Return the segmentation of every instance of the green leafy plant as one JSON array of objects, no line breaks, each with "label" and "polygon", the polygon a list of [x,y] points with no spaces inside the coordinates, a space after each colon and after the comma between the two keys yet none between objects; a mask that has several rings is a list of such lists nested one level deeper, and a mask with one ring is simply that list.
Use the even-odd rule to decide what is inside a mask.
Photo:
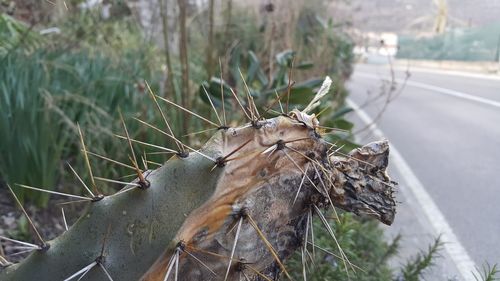
[{"label": "green leafy plant", "polygon": [[[289,73],[292,69],[292,62],[295,52],[287,50],[277,54],[275,64],[277,67],[276,72],[268,77],[265,73],[259,60],[254,52],[248,51],[244,57],[239,50],[235,50],[233,55],[231,56],[229,73],[230,75],[223,80],[219,77],[214,77],[209,81],[204,81],[199,90],[199,96],[206,102],[208,102],[205,92],[205,88],[219,107],[222,103],[222,94],[221,90],[225,92],[224,98],[229,101],[232,97],[230,87],[243,98],[247,88],[259,108],[264,108],[277,98],[276,94],[280,95],[280,102],[284,105],[289,99],[290,109],[297,106],[307,104],[314,95],[314,90],[318,88],[323,81],[323,78],[313,78],[309,80],[295,84],[288,78]],[[301,68],[293,68],[300,71]],[[290,92],[287,91],[290,86]]]},{"label": "green leafy plant", "polygon": [[[288,75],[307,70],[315,65],[311,62],[293,62],[297,52],[286,50],[277,54],[275,63],[275,72],[268,77],[255,53],[249,51],[244,55],[236,49],[230,60],[229,76],[224,80],[219,77],[212,77],[210,81],[203,82],[199,89],[199,97],[209,106],[211,100],[217,108],[222,108],[222,99],[224,99],[226,108],[239,105],[234,104],[231,88],[235,88],[234,94],[240,97],[244,104],[247,98],[241,93],[249,92],[258,108],[262,108],[268,116],[271,112],[275,113],[305,106],[313,97],[316,89],[321,85],[323,78],[319,77],[296,83]],[[358,146],[351,141],[353,124],[342,117],[353,109],[342,105],[347,92],[343,86],[343,81],[336,77],[333,83],[333,89],[325,100],[316,107],[325,120],[324,128],[336,128],[326,138],[333,142],[341,142],[347,152]],[[210,95],[210,100],[206,95]]]}]

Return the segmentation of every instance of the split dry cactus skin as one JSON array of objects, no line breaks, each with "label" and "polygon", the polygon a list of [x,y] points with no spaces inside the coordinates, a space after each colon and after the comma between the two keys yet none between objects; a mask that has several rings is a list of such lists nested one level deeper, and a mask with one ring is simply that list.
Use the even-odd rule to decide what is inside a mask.
[{"label": "split dry cactus skin", "polygon": [[[296,250],[309,251],[313,215],[319,215],[329,228],[321,210],[335,206],[350,212],[375,218],[386,224],[391,224],[395,214],[395,203],[393,197],[393,183],[386,174],[389,149],[387,141],[371,143],[346,155],[341,154],[322,138],[316,117],[294,109],[290,114],[268,119],[259,119],[238,128],[221,128],[200,150],[181,156],[175,155],[160,168],[144,173],[144,179],[137,179],[122,192],[91,202],[86,212],[71,228],[56,239],[46,243],[51,246],[37,250],[21,263],[7,266],[0,273],[0,280],[10,281],[33,280],[83,280],[134,280],[153,281],[178,280],[275,280],[279,277],[291,279],[283,263]],[[350,266],[347,256],[339,249],[345,268]]]}]

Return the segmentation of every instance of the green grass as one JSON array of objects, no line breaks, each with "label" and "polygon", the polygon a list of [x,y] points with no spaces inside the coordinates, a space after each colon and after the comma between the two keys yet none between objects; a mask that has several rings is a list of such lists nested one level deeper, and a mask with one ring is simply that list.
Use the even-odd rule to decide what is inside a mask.
[{"label": "green grass", "polygon": [[[0,131],[7,133],[0,139],[0,150],[2,157],[0,164],[0,178],[9,184],[20,183],[49,189],[53,189],[64,180],[66,161],[73,162],[80,154],[76,124],[80,124],[84,128],[86,141],[92,151],[105,155],[113,155],[122,161],[128,162],[127,155],[123,153],[122,143],[112,137],[112,133],[122,133],[117,116],[118,109],[122,110],[127,117],[138,117],[150,122],[157,117],[143,84],[144,79],[149,79],[156,89],[155,78],[144,66],[140,53],[131,53],[119,61],[114,61],[99,53],[94,54],[84,51],[64,53],[43,50],[28,54],[21,52],[13,52],[4,58],[4,63],[0,69],[0,107],[3,111],[0,120]],[[160,144],[166,144],[165,139],[145,130],[144,126],[129,122],[134,136],[143,139],[147,138],[151,142],[160,141]],[[122,169],[115,169],[102,161],[91,161],[100,176],[114,176],[123,175]],[[40,206],[46,205],[47,195],[29,193],[32,199]],[[21,198],[25,196],[25,191],[17,190]],[[76,167],[83,168],[82,161],[78,161]]]}]

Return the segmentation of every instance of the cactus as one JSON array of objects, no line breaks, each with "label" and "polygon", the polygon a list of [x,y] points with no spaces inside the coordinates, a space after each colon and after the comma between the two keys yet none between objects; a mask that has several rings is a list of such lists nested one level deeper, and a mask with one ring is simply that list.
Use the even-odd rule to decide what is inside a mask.
[{"label": "cactus", "polygon": [[[287,258],[296,250],[309,251],[311,237],[312,217],[317,214],[329,229],[322,210],[336,206],[347,211],[376,218],[385,224],[392,224],[395,212],[395,203],[393,197],[393,183],[386,174],[389,150],[387,141],[375,142],[354,150],[348,154],[343,154],[323,139],[321,126],[314,114],[309,115],[310,105],[303,111],[294,110],[287,114],[269,119],[259,118],[258,112],[249,99],[249,107],[245,112],[252,120],[246,125],[230,128],[223,125],[201,149],[186,153],[184,145],[180,144],[181,152],[173,156],[157,170],[138,171],[139,177],[115,195],[91,197],[88,208],[77,222],[58,238],[42,244],[20,264],[6,265],[0,273],[0,280],[145,280],[275,280],[281,276],[291,279],[284,264]],[[350,265],[347,256],[339,249],[346,271]]]}]

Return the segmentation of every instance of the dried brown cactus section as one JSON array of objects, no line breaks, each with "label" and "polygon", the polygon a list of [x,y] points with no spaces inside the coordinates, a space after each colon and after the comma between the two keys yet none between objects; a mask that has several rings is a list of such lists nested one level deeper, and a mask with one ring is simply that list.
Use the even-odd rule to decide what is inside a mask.
[{"label": "dried brown cactus section", "polygon": [[176,237],[178,245],[165,251],[142,280],[246,280],[274,280],[283,272],[287,275],[283,262],[296,250],[305,245],[313,214],[318,213],[319,209],[334,205],[357,214],[372,216],[387,224],[392,223],[395,207],[391,182],[386,174],[388,151],[387,142],[374,143],[356,150],[345,156],[339,156],[334,153],[328,154],[330,145],[322,140],[315,127],[317,121],[314,117],[302,114],[310,122],[301,122],[296,114],[291,117],[280,117],[258,122],[258,128],[250,125],[228,130],[219,141],[225,156],[231,154],[231,160],[225,163],[224,170],[214,194],[208,201],[189,216]]}]

